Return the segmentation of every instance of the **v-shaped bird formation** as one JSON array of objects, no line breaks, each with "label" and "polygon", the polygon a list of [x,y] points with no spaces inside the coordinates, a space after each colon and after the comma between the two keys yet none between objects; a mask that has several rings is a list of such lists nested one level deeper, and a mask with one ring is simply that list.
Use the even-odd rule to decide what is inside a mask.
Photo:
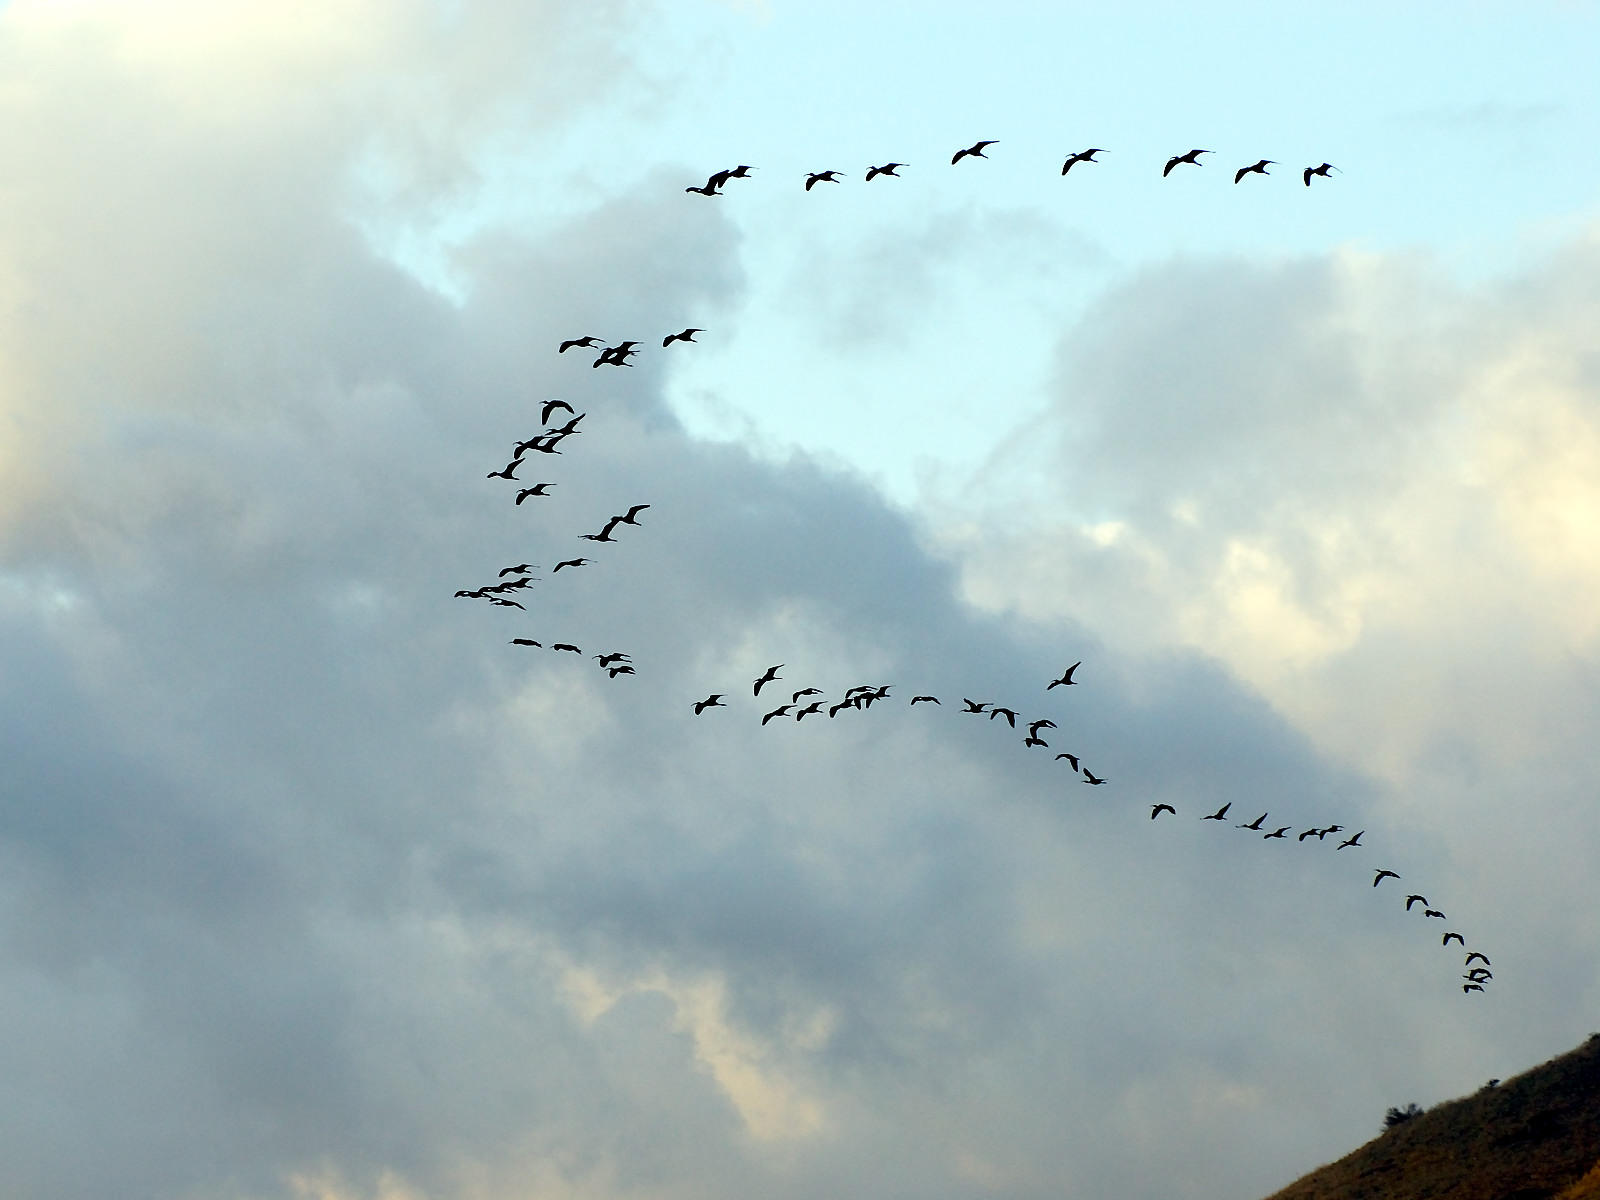
[{"label": "v-shaped bird formation", "polygon": [[[743,708],[758,730],[819,718],[825,726],[841,718],[858,719],[876,706],[898,704],[896,683],[859,682],[831,695],[815,684],[777,692],[791,666],[777,661],[745,685],[730,678],[722,690],[688,702],[693,718],[709,718],[712,709],[725,710],[733,720]],[[1053,745],[1060,727],[1052,716],[1024,716],[1025,706],[961,697],[960,708],[927,691],[911,694],[906,706],[941,720],[978,718],[1014,738],[1024,752],[1047,751],[1063,777],[1097,789],[1113,782],[1111,776],[1098,774],[1087,765],[1081,748]],[[538,456],[561,456],[563,444],[585,432],[580,427],[588,414],[557,398],[540,406],[541,430],[513,444],[511,460],[485,477],[516,483],[514,504],[548,498],[558,481],[526,481],[517,473]],[[1345,836],[1346,826],[1333,822],[1269,822],[1270,808],[1248,821],[1231,820],[1231,801],[1197,819],[1269,842],[1280,841],[1300,852],[1364,850],[1364,829]],[[1447,949],[1453,944],[1465,954],[1462,994],[1482,993],[1493,976],[1488,955],[1467,947],[1465,936],[1420,892],[1407,892],[1402,911],[1421,910],[1417,920],[1444,922],[1439,943]],[[522,562],[500,568],[492,582],[455,591],[455,596],[528,612],[515,596],[542,582],[539,563]],[[591,659],[611,679],[638,675],[631,653],[613,650],[587,655],[574,643],[511,637],[510,645]],[[645,342],[635,339],[613,342],[588,334],[561,341],[556,349],[560,355],[575,349],[595,351],[592,367],[628,367]],[[629,501],[603,521],[598,531],[575,533],[574,540],[608,545],[625,540],[619,534],[642,525],[639,516],[653,506]],[[744,164],[713,173],[703,185],[685,187],[685,192],[717,197],[734,179],[749,179],[755,167]],[[1159,174],[1165,179],[1181,166],[1201,167],[1208,149],[1195,148],[1168,158]],[[1169,824],[1184,817],[1178,803],[1160,799],[1149,805],[1148,821]],[[1043,696],[1078,684],[1079,660],[1041,685]],[[1077,165],[1096,164],[1106,148],[1094,147],[1070,153],[1059,170],[1064,177]],[[987,138],[955,152],[949,164],[982,158],[999,141]],[[549,576],[599,565],[602,560],[577,555],[555,561]],[[677,343],[692,344],[705,329],[692,326],[661,336],[663,352]],[[895,177],[907,162],[893,161],[867,168],[864,181]],[[804,190],[846,178],[838,169],[805,173]],[[1274,160],[1263,158],[1234,170],[1235,185],[1251,174],[1267,175]],[[1377,867],[1370,886],[1380,891],[1389,879],[1404,886],[1404,876],[1389,867]],[[1309,188],[1313,177],[1329,178],[1337,168],[1327,162],[1303,168],[1302,183]],[[728,703],[748,686],[750,700]]]}]

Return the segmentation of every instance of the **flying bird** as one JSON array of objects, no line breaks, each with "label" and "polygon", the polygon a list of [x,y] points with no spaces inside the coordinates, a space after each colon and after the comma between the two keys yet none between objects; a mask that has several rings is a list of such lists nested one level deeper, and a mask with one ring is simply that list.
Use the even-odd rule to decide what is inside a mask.
[{"label": "flying bird", "polygon": [[914,705],[920,702],[930,702],[936,704],[941,704],[938,698],[931,695],[918,695],[911,698],[910,704]]},{"label": "flying bird", "polygon": [[538,564],[523,563],[518,565],[505,567],[498,572],[498,577],[503,578],[509,574],[525,574],[538,568]]},{"label": "flying bird", "polygon": [[552,574],[557,573],[565,567],[580,567],[584,565],[588,565],[596,561],[581,557],[576,559],[560,561],[552,570]]},{"label": "flying bird", "polygon": [[516,480],[515,470],[520,466],[522,461],[520,458],[516,458],[500,471],[494,471],[486,474],[486,479],[500,478],[511,480]]},{"label": "flying bird", "polygon": [[703,186],[689,186],[684,189],[686,193],[695,193],[707,196],[717,196],[721,194],[716,188],[709,185]]},{"label": "flying bird", "polygon": [[782,678],[775,673],[785,664],[781,663],[768,668],[762,676],[754,681],[754,687],[753,694],[758,696],[761,689],[766,683]]},{"label": "flying bird", "polygon": [[1441,942],[1441,946],[1447,946],[1451,939],[1455,939],[1458,943],[1464,947],[1464,937],[1458,933],[1452,932],[1448,932],[1443,935]]},{"label": "flying bird", "polygon": [[566,643],[554,643],[551,648],[555,651],[563,651],[582,654],[581,649],[574,645]]},{"label": "flying bird", "polygon": [[489,597],[490,603],[501,606],[514,607],[521,609],[526,612],[525,606],[513,600],[506,599],[498,596]]},{"label": "flying bird", "polygon": [[569,403],[559,399],[551,399],[544,404],[541,411],[541,423],[549,426],[551,414],[558,409],[564,410],[570,414],[575,411]]},{"label": "flying bird", "polygon": [[543,497],[549,494],[548,489],[554,486],[554,483],[543,482],[518,491],[515,503],[519,507],[524,500],[530,497]]},{"label": "flying bird", "polygon": [[1427,918],[1432,918],[1447,919],[1445,914],[1438,910],[1430,908],[1425,908],[1423,916]]},{"label": "flying bird", "polygon": [[1373,886],[1377,887],[1384,877],[1400,878],[1399,874],[1390,870],[1384,869],[1379,869],[1375,875]]},{"label": "flying bird", "polygon": [[596,542],[614,542],[617,540],[611,536],[611,531],[614,527],[614,522],[608,522],[598,534],[589,533],[578,535],[582,540],[588,540]]},{"label": "flying bird", "polygon": [[1226,815],[1231,806],[1231,802],[1227,802],[1214,813],[1206,816],[1201,819],[1206,820],[1211,820],[1222,821],[1226,819]]},{"label": "flying bird", "polygon": [[1348,847],[1359,845],[1359,841],[1365,831],[1358,832],[1350,838],[1340,843],[1337,849],[1342,849]]},{"label": "flying bird", "polygon": [[564,353],[573,347],[592,348],[600,343],[602,339],[592,335],[566,340],[561,342],[558,349],[558,353]]},{"label": "flying bird", "polygon": [[1474,959],[1479,959],[1487,967],[1492,965],[1488,957],[1480,952],[1470,952],[1466,956],[1463,964],[1469,966]]},{"label": "flying bird", "polygon": [[707,707],[727,707],[721,703],[724,694],[711,694],[705,700],[693,702],[694,715],[699,716]]},{"label": "flying bird", "polygon": [[677,333],[668,335],[662,341],[663,349],[675,341],[690,343],[695,341],[693,335],[705,330],[691,327]]},{"label": "flying bird", "polygon": [[614,679],[619,675],[626,674],[630,675],[635,674],[634,666],[626,664],[619,665],[607,668],[609,677]]},{"label": "flying bird", "polygon": [[1103,777],[1098,777],[1086,768],[1082,768],[1082,772],[1085,782],[1091,785],[1100,785],[1108,781]]},{"label": "flying bird", "polygon": [[988,145],[997,144],[997,140],[984,140],[976,143],[971,147],[957,151],[950,161],[953,166],[964,157],[970,156],[985,157],[984,150]]},{"label": "flying bird", "polygon": [[1236,185],[1247,173],[1259,173],[1263,175],[1267,175],[1266,167],[1275,161],[1263,159],[1250,166],[1240,168],[1236,172],[1234,181]]},{"label": "flying bird", "polygon": [[804,190],[809,191],[817,182],[838,182],[839,171],[833,170],[814,173],[807,173],[807,180]]},{"label": "flying bird", "polygon": [[793,703],[782,705],[778,708],[764,715],[761,722],[763,726],[774,718],[785,714],[793,708]]},{"label": "flying bird", "polygon": [[1015,711],[1001,706],[996,706],[990,710],[988,716],[991,721],[997,716],[1004,715],[1010,727],[1015,728],[1015,719],[1017,715]]},{"label": "flying bird", "polygon": [[1175,166],[1181,163],[1192,165],[1203,165],[1198,163],[1198,156],[1207,153],[1212,153],[1213,151],[1201,149],[1193,149],[1185,154],[1173,157],[1168,160],[1162,173],[1165,178]]},{"label": "flying bird", "polygon": [[1268,840],[1276,838],[1281,839],[1286,837],[1287,832],[1290,827],[1281,827],[1275,831],[1264,835],[1264,840]]},{"label": "flying bird", "polygon": [[1079,760],[1078,756],[1063,751],[1055,756],[1057,760],[1065,759],[1068,760],[1070,766],[1075,772],[1079,770]]},{"label": "flying bird", "polygon": [[1073,685],[1075,682],[1072,677],[1074,672],[1081,664],[1081,660],[1068,668],[1060,678],[1049,683],[1046,690],[1052,690],[1055,686],[1066,685]]},{"label": "flying bird", "polygon": [[1417,894],[1407,896],[1405,905],[1406,911],[1410,911],[1414,903],[1420,902],[1424,905],[1425,909],[1428,903],[1425,897]]},{"label": "flying bird", "polygon": [[631,660],[631,655],[621,652],[613,652],[606,654],[593,656],[602,668],[610,669],[614,664]]},{"label": "flying bird", "polygon": [[1319,841],[1323,831],[1314,827],[1301,832],[1297,838],[1297,842],[1303,842],[1307,838],[1313,836],[1319,836]]},{"label": "flying bird", "polygon": [[1030,734],[1024,741],[1025,747],[1039,747],[1048,748],[1048,743],[1034,735]]},{"label": "flying bird", "polygon": [[509,644],[542,648],[542,643],[532,639],[526,638],[515,638],[510,640]]},{"label": "flying bird", "polygon": [[967,707],[963,710],[965,713],[978,714],[982,714],[991,702],[975,702],[963,697],[963,702]]},{"label": "flying bird", "polygon": [[1175,810],[1171,805],[1164,803],[1160,803],[1152,806],[1151,820],[1155,820],[1162,810],[1175,815]]},{"label": "flying bird", "polygon": [[1325,178],[1331,178],[1328,172],[1340,170],[1329,163],[1324,162],[1319,166],[1314,168],[1310,167],[1305,168],[1303,172],[1303,181],[1306,187],[1310,187],[1312,176],[1321,176]]},{"label": "flying bird", "polygon": [[1462,986],[1462,990],[1464,994],[1473,991],[1477,991],[1481,992],[1485,990],[1480,984],[1474,983],[1467,983]]},{"label": "flying bird", "polygon": [[749,178],[748,172],[757,169],[747,164],[740,164],[726,173],[729,178]]},{"label": "flying bird", "polygon": [[1057,728],[1056,724],[1051,720],[1047,719],[1039,719],[1028,723],[1028,727],[1030,734],[1037,736],[1039,728],[1049,728],[1053,729]]},{"label": "flying bird", "polygon": [[795,712],[795,719],[798,723],[804,716],[819,713],[823,706],[821,701],[813,701]]},{"label": "flying bird", "polygon": [[1061,170],[1061,175],[1065,176],[1072,166],[1080,162],[1096,162],[1094,155],[1105,151],[1101,148],[1093,148],[1071,154],[1066,160]]},{"label": "flying bird", "polygon": [[1263,823],[1268,813],[1265,812],[1259,816],[1253,822],[1245,824],[1240,824],[1235,827],[1256,831],[1260,831]]},{"label": "flying bird", "polygon": [[613,521],[634,525],[638,525],[637,515],[644,510],[650,508],[651,504],[637,504],[629,507],[625,514],[612,518]]},{"label": "flying bird", "polygon": [[874,166],[869,168],[864,179],[869,182],[880,174],[899,178],[896,172],[898,168],[909,164],[897,162],[892,162],[880,167]]}]

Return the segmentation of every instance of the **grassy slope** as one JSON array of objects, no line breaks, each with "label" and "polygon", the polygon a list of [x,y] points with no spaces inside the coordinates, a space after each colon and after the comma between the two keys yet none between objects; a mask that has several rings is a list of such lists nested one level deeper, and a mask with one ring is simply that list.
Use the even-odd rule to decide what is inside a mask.
[{"label": "grassy slope", "polygon": [[1492,1089],[1440,1105],[1387,1132],[1343,1158],[1316,1171],[1275,1194],[1268,1200],[1600,1200],[1600,1034],[1573,1050]]}]

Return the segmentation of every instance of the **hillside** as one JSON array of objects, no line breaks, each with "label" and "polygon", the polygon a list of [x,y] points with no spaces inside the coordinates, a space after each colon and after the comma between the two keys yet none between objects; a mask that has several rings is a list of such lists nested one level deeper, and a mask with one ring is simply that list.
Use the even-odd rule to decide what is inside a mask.
[{"label": "hillside", "polygon": [[1317,1170],[1271,1196],[1267,1200],[1600,1200],[1600,1034],[1593,1035],[1575,1050],[1473,1095],[1441,1104],[1389,1130],[1347,1156]]}]

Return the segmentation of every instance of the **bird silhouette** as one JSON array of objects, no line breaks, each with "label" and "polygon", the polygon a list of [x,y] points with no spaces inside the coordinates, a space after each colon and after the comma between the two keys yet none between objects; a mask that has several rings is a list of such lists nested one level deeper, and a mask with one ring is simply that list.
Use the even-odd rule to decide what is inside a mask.
[{"label": "bird silhouette", "polygon": [[638,525],[637,514],[653,506],[649,504],[637,504],[629,507],[625,514],[612,518],[613,521],[634,525]]},{"label": "bird silhouette", "polygon": [[1226,819],[1226,815],[1231,806],[1231,802],[1227,802],[1214,813],[1206,816],[1201,819],[1206,820],[1211,820],[1222,821]]},{"label": "bird silhouette", "polygon": [[768,668],[762,676],[754,681],[753,695],[759,695],[760,690],[767,683],[782,678],[775,673],[785,664],[781,663]]},{"label": "bird silhouette", "polygon": [[711,694],[705,700],[693,702],[694,715],[699,716],[707,707],[727,707],[721,703],[724,694]]},{"label": "bird silhouette", "polygon": [[1479,959],[1486,967],[1493,966],[1488,957],[1480,952],[1470,952],[1466,956],[1463,964],[1469,966],[1474,959]]},{"label": "bird silhouette", "polygon": [[1162,173],[1165,178],[1175,166],[1181,164],[1198,165],[1198,155],[1214,152],[1209,150],[1199,149],[1193,149],[1185,154],[1173,157],[1168,160]]},{"label": "bird silhouette", "polygon": [[498,577],[503,578],[509,574],[525,574],[538,568],[538,564],[523,563],[518,565],[505,567],[498,572]]},{"label": "bird silhouette", "polygon": [[1270,174],[1265,170],[1267,166],[1273,164],[1274,160],[1267,160],[1263,159],[1250,166],[1240,168],[1236,172],[1234,181],[1236,185],[1246,174],[1257,173],[1264,175]]},{"label": "bird silhouette", "polygon": [[608,668],[608,674],[610,678],[615,678],[620,675],[626,674],[631,675],[636,673],[632,665],[625,664]]},{"label": "bird silhouette", "polygon": [[1264,840],[1276,839],[1281,839],[1286,837],[1287,832],[1290,827],[1281,827],[1275,831],[1264,835]]},{"label": "bird silhouette", "polygon": [[803,696],[822,695],[821,689],[813,687],[808,687],[792,693],[791,703],[798,703],[799,699]]},{"label": "bird silhouette", "polygon": [[1429,918],[1447,919],[1444,913],[1435,909],[1425,907],[1424,913],[1424,917]]},{"label": "bird silhouette", "polygon": [[957,151],[950,161],[953,166],[964,157],[972,156],[979,157],[986,157],[983,151],[988,145],[997,144],[997,140],[984,140],[976,143],[971,147]]},{"label": "bird silhouette", "polygon": [[1303,182],[1309,189],[1312,176],[1321,176],[1325,178],[1331,178],[1328,172],[1340,170],[1329,163],[1323,162],[1319,167],[1306,167],[1303,172]]},{"label": "bird silhouette", "polygon": [[1358,832],[1350,838],[1340,843],[1336,850],[1359,845],[1360,839],[1363,835],[1365,830]]},{"label": "bird silhouette", "polygon": [[880,174],[899,178],[896,172],[898,168],[909,164],[897,162],[892,162],[880,167],[876,166],[869,167],[864,180],[869,182]]},{"label": "bird silhouette", "polygon": [[1156,819],[1160,812],[1165,811],[1174,815],[1176,814],[1176,810],[1171,805],[1164,803],[1158,803],[1152,807],[1151,816],[1152,821]]},{"label": "bird silhouette", "polygon": [[717,196],[721,194],[718,190],[708,184],[705,186],[689,186],[684,189],[686,193],[695,193],[707,196]]},{"label": "bird silhouette", "polygon": [[1034,735],[1030,734],[1024,741],[1025,747],[1039,747],[1048,748],[1048,743]]},{"label": "bird silhouette", "polygon": [[822,709],[823,705],[821,701],[814,701],[795,711],[795,719],[798,723],[804,716],[819,713]]},{"label": "bird silhouette", "polygon": [[1455,939],[1458,943],[1464,947],[1464,937],[1458,933],[1452,932],[1446,932],[1440,941],[1442,946],[1448,945],[1451,939]]},{"label": "bird silhouette", "polygon": [[1428,903],[1425,897],[1417,894],[1407,896],[1405,904],[1406,911],[1410,911],[1414,903],[1420,902],[1424,905],[1425,909]]},{"label": "bird silhouette", "polygon": [[1247,824],[1241,824],[1235,827],[1256,831],[1260,831],[1263,823],[1268,813],[1266,811],[1252,822]]},{"label": "bird silhouette", "polygon": [[931,695],[918,695],[912,697],[910,704],[914,705],[923,702],[930,702],[936,704],[941,704],[938,698]]},{"label": "bird silhouette", "polygon": [[489,599],[490,603],[499,606],[514,607],[526,611],[524,606],[516,601],[497,596],[491,596]]},{"label": "bird silhouette", "polygon": [[549,494],[548,489],[554,486],[554,483],[543,482],[518,491],[515,503],[520,506],[524,500],[530,497],[543,497]]},{"label": "bird silhouette", "polygon": [[575,559],[567,560],[558,563],[552,570],[552,574],[557,573],[562,569],[566,567],[579,567],[593,563],[595,560],[580,557]]},{"label": "bird silhouette", "polygon": [[839,182],[838,176],[840,172],[833,170],[814,173],[807,173],[806,179],[805,190],[809,192],[814,185],[819,182]]},{"label": "bird silhouette", "polygon": [[558,409],[563,410],[571,414],[575,411],[569,403],[559,399],[551,399],[542,406],[540,419],[542,424],[549,425],[552,413]]},{"label": "bird silhouette", "polygon": [[1061,677],[1050,682],[1046,690],[1052,690],[1055,686],[1068,685],[1074,685],[1075,681],[1072,677],[1074,672],[1081,664],[1081,660],[1068,667]]},{"label": "bird silhouette", "polygon": [[631,659],[631,655],[621,652],[613,652],[605,654],[593,656],[603,668],[609,668],[617,663]]},{"label": "bird silhouette", "polygon": [[975,702],[969,699],[963,697],[963,702],[966,706],[963,712],[973,714],[979,714],[983,713],[991,702]]},{"label": "bird silhouette", "polygon": [[1078,756],[1063,751],[1055,756],[1057,760],[1066,759],[1069,763],[1072,770],[1076,772],[1080,769]]},{"label": "bird silhouette", "polygon": [[486,479],[500,478],[510,480],[516,480],[515,472],[523,461],[518,457],[501,470],[491,472],[486,474]]},{"label": "bird silhouette", "polygon": [[602,339],[592,335],[566,340],[561,342],[558,349],[558,353],[563,353],[574,347],[591,348],[600,343]]},{"label": "bird silhouette", "polygon": [[1399,874],[1383,868],[1376,871],[1373,883],[1373,887],[1377,887],[1384,877],[1400,878]]},{"label": "bird silhouette", "polygon": [[515,638],[510,640],[509,644],[542,648],[542,643],[532,639],[526,638]]},{"label": "bird silhouette", "polygon": [[776,717],[786,714],[793,708],[793,703],[781,705],[781,706],[764,715],[761,722],[763,726]]},{"label": "bird silhouette", "polygon": [[705,331],[699,328],[690,327],[680,332],[666,336],[662,343],[663,349],[675,341],[690,343],[695,341],[693,334]]},{"label": "bird silhouette", "polygon": [[1047,719],[1038,719],[1028,723],[1028,728],[1031,735],[1037,736],[1039,728],[1049,728],[1053,729],[1057,728],[1056,724],[1051,720]]},{"label": "bird silhouette", "polygon": [[1086,768],[1082,768],[1082,773],[1084,777],[1084,782],[1097,786],[1103,784],[1108,781],[1103,777],[1098,777]]},{"label": "bird silhouette", "polygon": [[1322,830],[1314,827],[1301,832],[1297,838],[1297,842],[1302,842],[1312,836],[1318,836],[1320,841]]},{"label": "bird silhouette", "polygon": [[555,651],[562,651],[576,653],[582,655],[581,649],[574,645],[566,643],[554,643],[551,648]]},{"label": "bird silhouette", "polygon": [[1462,985],[1462,990],[1464,994],[1473,991],[1483,992],[1485,990],[1481,985],[1474,983],[1468,983]]},{"label": "bird silhouette", "polygon": [[1101,148],[1093,148],[1071,154],[1066,160],[1061,170],[1061,175],[1065,176],[1072,167],[1080,162],[1096,162],[1094,155],[1105,151]]},{"label": "bird silhouette", "polygon": [[1001,706],[996,706],[990,710],[988,716],[991,721],[997,716],[1004,715],[1010,727],[1015,728],[1015,719],[1017,715],[1015,711]]}]

